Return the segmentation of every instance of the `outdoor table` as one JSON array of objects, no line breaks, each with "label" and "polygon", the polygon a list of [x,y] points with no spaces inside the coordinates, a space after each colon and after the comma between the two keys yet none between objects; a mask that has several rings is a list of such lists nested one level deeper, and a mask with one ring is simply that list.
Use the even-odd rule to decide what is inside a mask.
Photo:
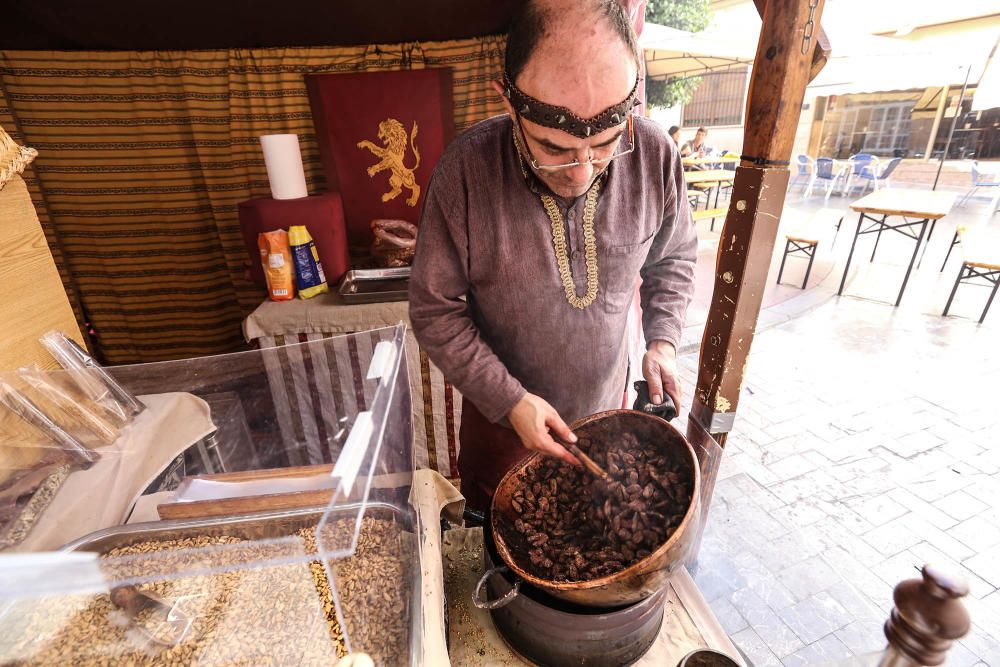
[{"label": "outdoor table", "polygon": [[[916,241],[895,305],[899,306],[929,223],[931,227],[926,239],[929,244],[936,221],[949,213],[954,202],[954,194],[943,192],[909,189],[884,189],[870,194],[851,204],[851,209],[859,213],[859,219],[838,292],[838,296],[843,292],[858,237],[865,234],[877,234],[871,258],[873,259],[883,231],[894,231]],[[896,223],[886,222],[890,216],[902,216],[902,222]],[[861,228],[866,220],[873,224],[864,229]]]},{"label": "outdoor table", "polygon": [[721,169],[716,169],[712,170],[702,170],[688,171],[684,172],[685,179],[687,185],[705,185],[714,186],[716,190],[715,206],[718,207],[718,201],[722,183],[731,182],[735,179],[735,172],[731,170]]},{"label": "outdoor table", "polygon": [[695,157],[682,157],[682,164],[685,166],[692,166],[708,164],[729,163],[738,163],[741,159],[739,155],[732,154],[728,154],[724,156],[708,156],[699,158]]}]

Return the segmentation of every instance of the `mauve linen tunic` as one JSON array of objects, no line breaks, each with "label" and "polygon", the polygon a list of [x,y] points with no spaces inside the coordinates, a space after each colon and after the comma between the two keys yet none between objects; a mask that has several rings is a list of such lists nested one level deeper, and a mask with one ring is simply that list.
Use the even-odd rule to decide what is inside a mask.
[{"label": "mauve linen tunic", "polygon": [[[627,370],[626,317],[639,278],[645,339],[679,342],[686,309],[693,294],[697,241],[677,146],[655,122],[636,116],[634,122],[635,152],[611,162],[600,192],[595,220],[599,275],[599,295],[589,307],[580,310],[569,305],[557,267],[550,221],[538,196],[547,187],[531,173],[525,179],[513,141],[511,119],[506,114],[478,123],[452,142],[438,164],[429,183],[421,218],[410,284],[410,318],[418,342],[451,383],[493,423],[501,422],[527,390],[549,401],[567,423],[587,415],[621,406]],[[571,201],[555,198],[563,213],[571,266],[578,296],[586,292],[583,223],[584,195]]]}]

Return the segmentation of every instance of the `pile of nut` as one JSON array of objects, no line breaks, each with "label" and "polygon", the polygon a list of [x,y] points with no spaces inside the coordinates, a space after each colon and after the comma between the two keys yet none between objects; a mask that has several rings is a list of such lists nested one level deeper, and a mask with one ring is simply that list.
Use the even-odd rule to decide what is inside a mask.
[{"label": "pile of nut", "polygon": [[[279,543],[248,541],[229,536],[213,537],[201,536],[170,540],[148,541],[114,549],[103,556],[101,567],[111,580],[128,578],[136,568],[180,572],[203,565],[206,557],[238,568],[206,575],[178,576],[138,586],[139,590],[178,603],[180,611],[192,621],[189,629],[174,646],[152,646],[123,611],[113,604],[108,594],[61,596],[16,601],[0,628],[0,663],[24,665],[107,665],[256,664],[333,665],[348,652],[324,566],[318,559],[275,566],[258,565],[285,553]],[[395,665],[408,660],[412,538],[395,520],[367,517],[362,520],[357,549],[351,557],[331,563],[352,651],[368,651],[379,665]],[[295,532],[306,554],[316,553],[314,525]],[[327,531],[345,531],[337,541],[354,531],[354,518],[332,522],[323,528]]]},{"label": "pile of nut", "polygon": [[540,578],[555,581],[587,581],[613,574],[648,556],[668,540],[680,524],[692,500],[692,479],[683,461],[669,457],[652,445],[643,445],[632,432],[604,438],[581,438],[578,444],[609,475],[604,481],[583,468],[573,467],[553,458],[545,458],[526,468],[520,486],[511,498],[514,522],[501,521],[498,526],[516,562],[526,571]]}]

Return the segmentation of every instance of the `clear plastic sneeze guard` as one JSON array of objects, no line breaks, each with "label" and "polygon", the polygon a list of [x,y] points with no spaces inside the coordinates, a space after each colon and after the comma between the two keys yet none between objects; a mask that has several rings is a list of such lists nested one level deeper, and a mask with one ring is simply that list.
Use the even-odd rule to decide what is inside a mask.
[{"label": "clear plastic sneeze guard", "polygon": [[[127,391],[137,396],[145,408],[112,436],[98,420],[54,418],[75,444],[0,403],[0,664],[37,665],[72,664],[262,664],[331,665],[350,652],[366,652],[380,665],[413,665],[419,640],[419,549],[409,497],[413,470],[411,411],[403,343],[404,325],[245,353],[104,369]],[[27,399],[45,414],[55,414],[35,387],[69,387],[67,372],[35,371],[0,374],[0,384],[19,406]],[[62,396],[60,405],[79,418],[74,402]]]}]

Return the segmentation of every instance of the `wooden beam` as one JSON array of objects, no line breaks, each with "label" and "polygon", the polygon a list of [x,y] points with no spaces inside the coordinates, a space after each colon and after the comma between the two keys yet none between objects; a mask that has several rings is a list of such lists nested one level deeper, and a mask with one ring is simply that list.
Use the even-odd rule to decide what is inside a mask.
[{"label": "wooden beam", "polygon": [[[820,40],[819,22],[824,0],[768,0],[763,8],[763,22],[748,96],[742,162],[736,170],[732,197],[719,245],[714,290],[702,343],[697,385],[688,424],[687,436],[702,458],[703,522],[707,517],[719,459],[718,451],[733,425],[771,259],[789,177],[788,165],[806,86],[813,71]],[[760,8],[764,0],[755,0]]]}]

